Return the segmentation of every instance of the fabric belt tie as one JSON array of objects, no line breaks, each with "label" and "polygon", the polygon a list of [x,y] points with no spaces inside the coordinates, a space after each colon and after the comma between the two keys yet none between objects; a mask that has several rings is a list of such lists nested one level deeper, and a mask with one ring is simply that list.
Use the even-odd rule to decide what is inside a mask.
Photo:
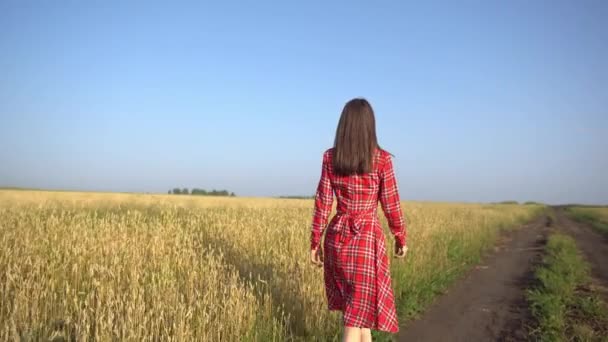
[{"label": "fabric belt tie", "polygon": [[336,217],[340,222],[335,226],[340,227],[339,233],[340,235],[340,242],[343,243],[346,238],[347,234],[346,230],[349,228],[353,235],[357,235],[360,231],[362,227],[362,223],[364,219],[375,218],[376,212],[376,208],[371,210],[353,212],[343,211],[339,211],[336,213]]}]

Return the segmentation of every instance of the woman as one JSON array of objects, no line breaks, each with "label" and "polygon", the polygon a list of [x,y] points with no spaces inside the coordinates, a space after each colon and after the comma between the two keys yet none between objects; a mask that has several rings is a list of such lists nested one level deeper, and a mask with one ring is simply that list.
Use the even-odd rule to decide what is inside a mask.
[{"label": "woman", "polygon": [[[396,333],[398,325],[383,232],[376,212],[379,200],[395,239],[395,257],[404,258],[406,253],[406,229],[390,154],[378,147],[373,109],[366,99],[353,99],[346,104],[342,112],[336,132],[334,147],[324,152],[321,177],[317,188],[311,238],[311,260],[315,265],[324,266],[325,285],[329,309],[343,311],[344,341],[371,341],[371,329]],[[327,227],[322,253],[319,247],[321,238],[331,211],[334,193],[337,199],[337,212]]]}]

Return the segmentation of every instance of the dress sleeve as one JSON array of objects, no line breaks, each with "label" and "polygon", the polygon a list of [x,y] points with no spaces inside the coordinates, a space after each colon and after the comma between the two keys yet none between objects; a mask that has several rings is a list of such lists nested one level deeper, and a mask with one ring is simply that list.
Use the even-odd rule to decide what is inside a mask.
[{"label": "dress sleeve", "polygon": [[322,234],[326,227],[328,218],[332,208],[333,200],[333,191],[329,176],[329,159],[326,152],[323,157],[321,177],[317,189],[315,197],[315,205],[314,212],[311,235],[311,249],[315,249],[319,246]]},{"label": "dress sleeve", "polygon": [[399,194],[391,157],[387,155],[387,159],[383,167],[380,171],[380,189],[379,198],[383,210],[388,222],[390,230],[391,230],[399,247],[406,246],[406,224],[401,207]]}]

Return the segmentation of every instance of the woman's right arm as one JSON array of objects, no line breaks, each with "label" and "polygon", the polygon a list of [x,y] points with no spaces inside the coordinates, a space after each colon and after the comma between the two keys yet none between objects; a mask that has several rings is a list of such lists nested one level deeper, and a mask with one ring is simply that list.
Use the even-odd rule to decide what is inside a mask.
[{"label": "woman's right arm", "polygon": [[395,237],[397,248],[401,248],[406,246],[406,238],[407,234],[406,229],[406,224],[401,207],[399,193],[392,162],[390,154],[379,173],[380,179],[380,191],[379,198],[381,205],[386,217],[391,231]]},{"label": "woman's right arm", "polygon": [[315,201],[313,221],[311,233],[311,250],[315,250],[319,247],[320,241],[327,224],[328,218],[332,209],[333,201],[333,190],[331,184],[329,173],[329,159],[328,152],[325,152],[323,156],[321,176],[318,185],[315,197]]}]

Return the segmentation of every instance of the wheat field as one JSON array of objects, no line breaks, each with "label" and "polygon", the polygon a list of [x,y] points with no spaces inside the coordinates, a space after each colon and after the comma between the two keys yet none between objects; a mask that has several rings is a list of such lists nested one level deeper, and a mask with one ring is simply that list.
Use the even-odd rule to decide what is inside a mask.
[{"label": "wheat field", "polygon": [[[2,190],[0,197],[0,340],[190,341],[240,341],[339,340],[341,316],[326,309],[322,271],[309,263],[309,238],[313,200],[242,198],[224,198],[166,195],[25,191]],[[415,315],[440,291],[480,257],[483,251],[494,243],[499,230],[514,227],[538,214],[542,206],[402,202],[408,226],[410,252],[405,260],[392,259],[391,266],[399,314],[402,320]],[[387,234],[387,245],[392,246],[392,237]],[[386,223],[379,207],[379,213],[386,231]]]}]

